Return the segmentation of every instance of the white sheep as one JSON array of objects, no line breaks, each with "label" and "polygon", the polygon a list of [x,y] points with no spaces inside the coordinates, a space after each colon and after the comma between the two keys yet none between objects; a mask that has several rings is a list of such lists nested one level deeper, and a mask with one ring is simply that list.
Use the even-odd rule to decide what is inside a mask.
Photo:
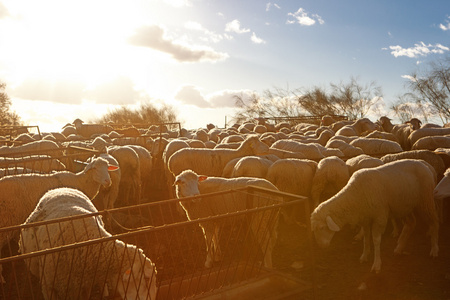
[{"label": "white sheep", "polygon": [[144,195],[148,195],[150,191],[151,183],[150,181],[153,164],[153,162],[151,154],[145,147],[138,145],[128,145],[128,147],[132,148],[137,154],[139,158],[141,187],[141,193]]},{"label": "white sheep", "polygon": [[298,152],[304,155],[306,159],[319,160],[327,156],[331,156],[335,155],[340,157],[344,156],[342,152],[338,149],[332,148],[327,148],[317,143],[312,143],[304,144],[300,142],[292,140],[288,140],[282,139],[284,140],[279,140],[274,143],[270,148],[277,149],[294,152]]},{"label": "white sheep", "polygon": [[360,148],[364,151],[365,154],[372,155],[381,155],[393,153],[398,153],[403,151],[403,150],[399,143],[390,140],[371,138],[360,137],[348,143],[352,146]]},{"label": "white sheep", "polygon": [[450,198],[450,168],[446,170],[446,171],[443,178],[439,181],[434,190],[434,197],[439,214],[440,212],[439,218],[440,216],[440,220],[442,223],[447,216],[444,216],[444,200]]},{"label": "white sheep", "polygon": [[325,147],[330,148],[335,148],[339,149],[343,153],[345,157],[352,157],[357,156],[364,153],[364,152],[361,148],[350,145],[346,142],[344,140],[336,139],[332,140],[330,139],[325,146]]},{"label": "white sheep", "polygon": [[85,138],[91,138],[96,135],[101,134],[107,134],[112,131],[114,131],[112,127],[108,125],[94,124],[84,124],[84,123],[81,119],[77,119],[73,121],[74,128],[75,126],[77,133],[77,134],[82,136]]},{"label": "white sheep", "polygon": [[450,148],[450,135],[445,135],[447,136],[429,136],[423,137],[419,139],[412,145],[411,149],[414,150],[424,150],[424,149],[433,151],[440,147],[445,148]]},{"label": "white sheep", "polygon": [[[191,170],[185,170],[175,178],[176,193],[178,198],[210,193],[245,187],[251,185],[274,190],[278,189],[266,179],[246,177],[233,178],[209,177],[197,174]],[[180,205],[182,206],[190,220],[198,219],[216,215],[222,215],[251,208],[264,206],[267,202],[273,200],[263,199],[258,200],[249,206],[246,193],[233,195],[229,194],[222,196],[215,196],[204,200],[200,198],[190,201],[180,201]],[[276,229],[278,221],[278,214],[274,217],[269,216],[266,212],[262,211],[253,215],[250,224],[251,231],[255,236],[262,250],[265,255],[263,261],[265,267],[272,268],[272,251],[277,239],[277,234]],[[206,242],[207,254],[205,263],[205,267],[210,268],[214,261],[219,261],[222,255],[219,244],[219,228],[216,223],[206,222],[201,222],[200,225],[203,230]]]},{"label": "white sheep", "polygon": [[370,168],[377,167],[384,164],[384,162],[380,159],[366,154],[362,154],[357,156],[356,156],[349,159],[345,162],[348,168],[350,177],[354,172],[363,168]]},{"label": "white sheep", "polygon": [[[157,290],[155,265],[145,255],[142,250],[133,245],[125,243],[119,240],[110,239],[104,242],[77,248],[30,258],[24,261],[32,274],[39,278],[44,299],[89,299],[97,288],[104,296],[111,291],[117,291],[122,299],[156,299]],[[24,254],[99,238],[108,238],[112,236],[105,228],[100,216],[91,216],[68,221],[54,222],[49,224],[22,229],[21,237],[19,243],[20,252]],[[26,220],[25,224],[93,213],[98,212],[88,197],[79,190],[68,188],[59,188],[48,191],[41,199],[34,210]]]},{"label": "white sheep", "polygon": [[429,228],[429,233],[431,237],[431,250],[430,255],[434,257],[438,256],[438,238],[439,222],[433,198],[433,191],[435,184],[435,180],[430,168],[420,160],[400,160],[373,168],[359,170],[352,175],[348,183],[340,192],[317,207],[311,215],[311,227],[318,245],[322,247],[328,246],[336,231],[340,231],[346,224],[363,226],[364,232],[364,245],[363,252],[360,258],[361,262],[367,261],[370,250],[371,238],[374,245],[374,262],[371,270],[378,273],[381,269],[380,247],[381,239],[390,216],[400,218],[405,222],[394,252],[401,255],[408,238],[414,228],[416,223],[414,214],[421,216]]},{"label": "white sheep", "polygon": [[336,194],[338,192],[346,185],[350,177],[349,171],[347,166],[345,162],[340,158],[335,156],[330,156],[332,157],[327,157],[319,161],[312,181],[311,194],[311,199],[313,204],[313,208],[317,207],[320,203]]},{"label": "white sheep", "polygon": [[237,157],[241,157],[251,155],[262,155],[268,153],[269,147],[259,140],[258,136],[251,135],[236,149],[231,149],[185,148],[177,151],[169,158],[168,165],[168,169],[176,176],[185,170],[190,169],[199,174],[211,176],[221,176],[221,175],[226,164],[231,160]]},{"label": "white sheep", "polygon": [[184,140],[178,139],[174,139],[170,141],[169,141],[164,150],[162,156],[164,168],[164,175],[166,179],[167,187],[167,188],[169,192],[169,198],[174,198],[175,194],[173,188],[174,177],[172,173],[169,171],[168,166],[168,161],[171,155],[177,151],[184,148],[190,148],[190,145]]},{"label": "white sheep", "polygon": [[98,210],[111,209],[115,207],[115,204],[118,197],[119,192],[119,188],[121,177],[121,171],[120,166],[118,162],[112,155],[105,153],[100,153],[99,157],[106,159],[111,166],[116,166],[117,170],[113,172],[110,172],[111,184],[109,187],[100,186],[99,190],[96,196],[92,200],[92,201]]},{"label": "white sheep", "polygon": [[239,159],[234,166],[231,177],[247,177],[266,178],[267,172],[269,168],[275,161],[279,160],[278,156],[271,154],[273,155],[255,156],[246,156]]},{"label": "white sheep", "polygon": [[334,130],[336,134],[334,135],[349,136],[360,136],[364,133],[367,132],[371,132],[375,130],[376,130],[376,124],[371,121],[370,119],[366,118],[362,118],[357,120],[353,123],[354,124],[344,126],[338,130]]},{"label": "white sheep", "polygon": [[40,140],[32,142],[19,146],[10,147],[8,146],[4,146],[0,147],[0,155],[12,157],[17,156],[23,156],[23,152],[33,152],[33,154],[49,155],[53,157],[62,155],[62,153],[56,149],[60,149],[57,143],[52,141],[46,140]]},{"label": "white sheep", "polygon": [[[69,187],[79,189],[92,200],[98,192],[101,185],[106,187],[112,184],[108,170],[117,170],[117,166],[109,166],[108,162],[102,158],[96,158],[89,162],[83,171],[76,173],[66,171],[49,174],[27,174],[1,177],[0,182],[0,205],[1,207],[0,228],[10,226],[18,225],[24,222],[28,216],[33,210],[42,195],[49,190],[59,187]],[[8,236],[4,233],[0,235],[0,249],[9,242]]]},{"label": "white sheep", "polygon": [[416,130],[412,131],[408,137],[408,143],[411,148],[414,144],[416,142],[421,138],[428,136],[444,136],[450,134],[450,128],[420,128]]},{"label": "white sheep", "polygon": [[29,173],[35,172],[36,173],[49,173],[53,171],[61,171],[66,170],[66,166],[59,160],[45,155],[29,155],[31,156],[19,157],[15,158],[9,157],[0,157],[0,167],[11,168],[21,167],[30,171]]}]

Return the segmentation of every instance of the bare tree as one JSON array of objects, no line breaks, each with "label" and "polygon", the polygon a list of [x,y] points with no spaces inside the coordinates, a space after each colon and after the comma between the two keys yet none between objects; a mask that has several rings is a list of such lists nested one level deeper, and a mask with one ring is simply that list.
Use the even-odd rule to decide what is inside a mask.
[{"label": "bare tree", "polygon": [[430,63],[428,68],[419,72],[415,72],[410,75],[407,85],[409,87],[411,98],[419,105],[431,104],[432,114],[440,117],[444,124],[450,120],[450,56]]}]

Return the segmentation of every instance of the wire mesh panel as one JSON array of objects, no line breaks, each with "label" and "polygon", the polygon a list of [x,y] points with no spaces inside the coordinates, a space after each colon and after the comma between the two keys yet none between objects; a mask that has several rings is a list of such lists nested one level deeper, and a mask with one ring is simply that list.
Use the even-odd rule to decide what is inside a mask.
[{"label": "wire mesh panel", "polygon": [[[254,280],[271,272],[271,253],[277,237],[276,230],[280,215],[300,205],[305,211],[309,210],[306,199],[289,194],[253,187],[227,191],[179,199],[173,199],[64,218],[0,229],[0,235],[6,234],[11,242],[3,250],[0,262],[3,267],[4,284],[0,284],[0,299],[120,299],[127,288],[147,291],[147,299],[151,299],[152,285],[157,289],[156,299],[177,299],[194,298],[217,293],[223,290]],[[123,276],[123,264],[130,264],[137,254],[125,254],[118,250],[121,245],[136,246],[156,265],[156,278],[149,272],[143,272],[141,276],[135,274],[133,284],[121,288],[119,277]],[[191,212],[188,207],[199,203],[205,208],[202,217],[188,219],[185,212]],[[111,236],[98,236],[102,223]],[[86,224],[93,220],[99,225],[93,229]],[[61,291],[57,296],[48,292]],[[144,270],[145,263],[137,264]],[[21,251],[17,247],[20,239]],[[212,261],[208,265],[208,255]]]}]

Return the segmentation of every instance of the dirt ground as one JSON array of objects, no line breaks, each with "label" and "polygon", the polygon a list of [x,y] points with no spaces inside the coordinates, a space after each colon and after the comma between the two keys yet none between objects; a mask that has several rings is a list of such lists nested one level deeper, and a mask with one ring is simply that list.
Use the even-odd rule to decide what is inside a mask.
[{"label": "dirt ground", "polygon": [[360,263],[359,258],[362,252],[362,241],[357,241],[352,238],[358,231],[354,228],[345,228],[334,236],[329,248],[323,249],[318,248],[313,242],[312,251],[309,250],[304,228],[280,223],[278,244],[275,250],[274,264],[280,271],[289,273],[295,277],[312,282],[315,277],[316,289],[311,289],[292,299],[368,299],[425,300],[450,299],[450,220],[441,225],[439,243],[440,250],[438,257],[433,259],[429,255],[430,249],[430,240],[425,231],[419,223],[408,243],[403,255],[394,255],[393,251],[396,244],[396,238],[391,237],[392,227],[387,228],[381,244],[381,250],[382,268],[380,273],[376,274],[370,271],[373,261],[371,255],[370,262]]}]

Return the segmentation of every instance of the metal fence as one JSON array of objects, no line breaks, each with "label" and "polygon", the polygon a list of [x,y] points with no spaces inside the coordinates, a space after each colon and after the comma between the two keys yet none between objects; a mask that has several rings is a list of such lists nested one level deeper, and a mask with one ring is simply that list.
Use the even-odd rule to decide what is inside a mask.
[{"label": "metal fence", "polygon": [[[105,299],[119,299],[117,287],[106,285],[106,278],[114,275],[114,270],[94,268],[106,253],[101,253],[106,244],[117,239],[141,248],[147,257],[155,264],[157,272],[156,278],[146,278],[146,280],[156,280],[157,294],[156,299],[185,299],[204,298],[239,299],[262,298],[253,294],[262,292],[264,283],[261,279],[277,273],[274,269],[264,266],[265,259],[270,251],[271,238],[277,238],[271,234],[276,228],[281,215],[286,215],[295,208],[303,210],[305,216],[309,215],[308,200],[303,197],[250,186],[250,187],[178,199],[172,199],[151,203],[102,211],[96,213],[70,217],[0,229],[0,235],[7,234],[11,241],[3,250],[0,261],[6,283],[0,285],[0,299],[43,299],[42,286],[44,282],[58,282],[59,277],[78,279],[67,282],[67,299],[79,299],[72,293],[81,289],[70,285],[89,280],[93,282],[89,286],[91,299],[102,299],[102,292],[107,287],[109,296]],[[55,228],[59,228],[63,234],[71,234],[68,223],[80,230],[84,219],[97,217],[101,216],[107,230],[113,236],[78,241],[24,254],[18,251],[18,242],[25,229],[44,232],[55,232]],[[64,275],[55,271],[52,278],[44,276],[42,269],[40,278],[31,274],[27,264],[32,259],[38,260],[43,267],[48,262],[69,257],[70,267],[64,266]],[[198,219],[188,220],[179,203],[185,205],[199,201],[213,213]],[[308,276],[313,282],[302,282],[284,289],[282,293],[275,291],[278,300],[281,294],[287,295],[314,287],[314,276]],[[221,213],[220,205],[230,205],[234,201],[245,201],[245,209],[239,210],[229,213]],[[214,261],[212,266],[206,267],[205,262],[208,252],[219,251],[220,255],[213,253]],[[309,218],[305,218],[304,225],[308,234],[306,241],[311,245]],[[214,238],[205,238],[204,231],[213,230]],[[101,274],[103,279],[93,281],[93,274]],[[51,240],[53,235],[45,237]],[[87,267],[90,272],[83,272]]]}]

